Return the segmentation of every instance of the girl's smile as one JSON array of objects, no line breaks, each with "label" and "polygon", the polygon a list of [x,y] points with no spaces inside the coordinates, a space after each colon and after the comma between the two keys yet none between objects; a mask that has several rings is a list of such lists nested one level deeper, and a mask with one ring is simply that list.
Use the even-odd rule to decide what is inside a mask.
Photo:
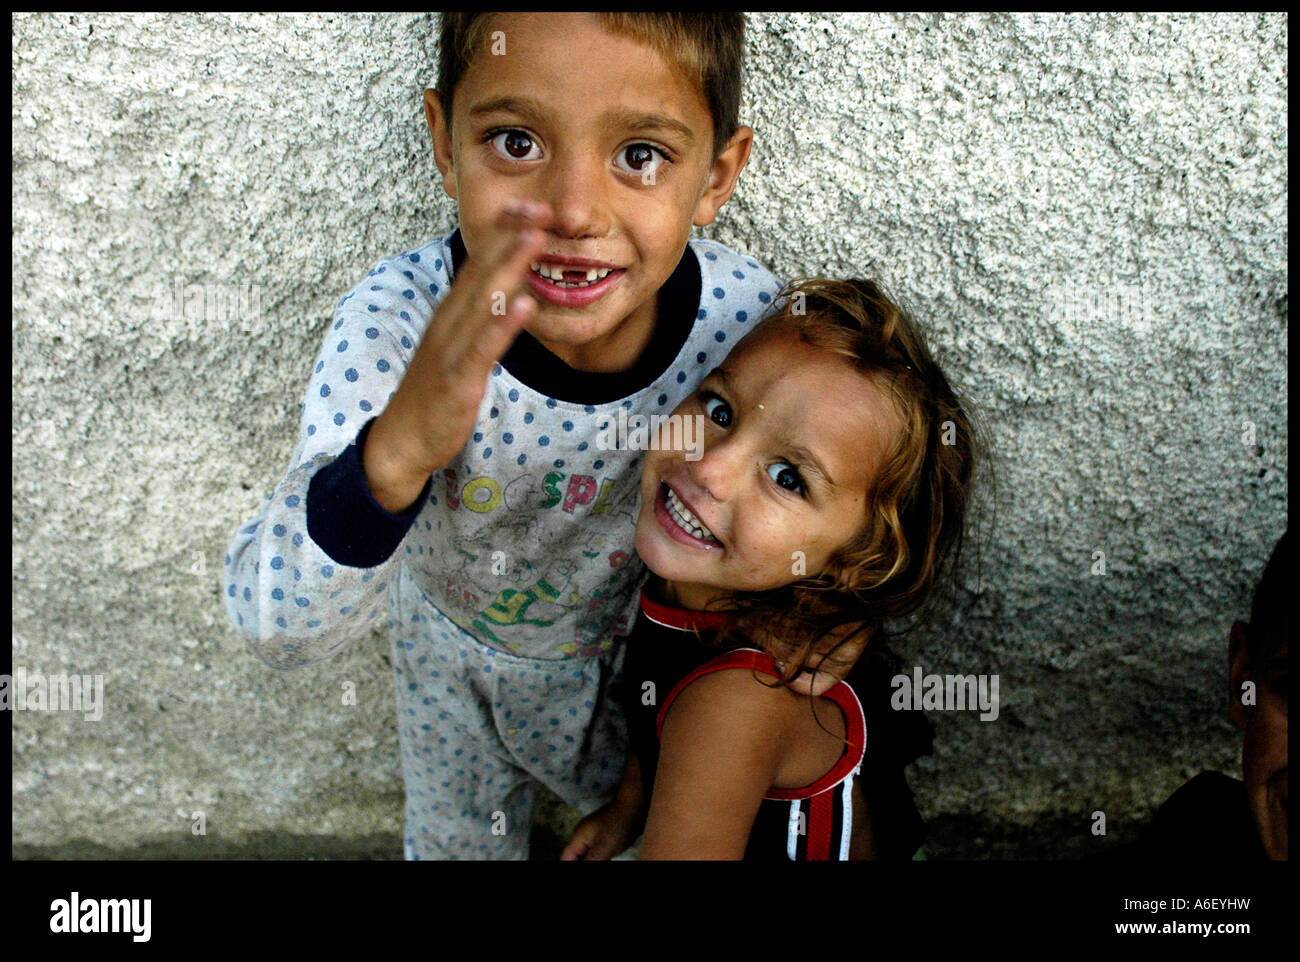
[{"label": "girl's smile", "polygon": [[676,540],[699,550],[710,551],[723,546],[715,534],[683,500],[669,484],[665,483],[660,485],[654,508],[654,517],[668,534]]}]

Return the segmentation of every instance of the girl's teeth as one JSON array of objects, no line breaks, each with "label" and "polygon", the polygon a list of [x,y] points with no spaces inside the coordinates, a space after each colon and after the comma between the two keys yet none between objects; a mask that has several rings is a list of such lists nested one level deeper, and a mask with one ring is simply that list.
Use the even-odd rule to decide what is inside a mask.
[{"label": "girl's teeth", "polygon": [[666,503],[672,515],[679,524],[699,540],[716,541],[716,539],[708,529],[702,525],[677,497],[670,487],[666,497]]}]

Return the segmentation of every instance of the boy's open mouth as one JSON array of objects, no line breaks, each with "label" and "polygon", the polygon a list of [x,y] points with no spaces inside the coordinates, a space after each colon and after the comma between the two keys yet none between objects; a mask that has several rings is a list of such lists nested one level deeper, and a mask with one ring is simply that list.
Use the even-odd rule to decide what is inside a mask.
[{"label": "boy's open mouth", "polygon": [[614,268],[588,269],[565,269],[558,265],[548,265],[538,262],[533,262],[530,266],[532,271],[559,287],[565,289],[585,288],[604,278],[612,272]]},{"label": "boy's open mouth", "polygon": [[626,272],[625,268],[601,267],[568,267],[564,265],[533,262],[527,279],[529,287],[542,301],[561,307],[580,308],[591,304],[600,299],[621,281]]}]

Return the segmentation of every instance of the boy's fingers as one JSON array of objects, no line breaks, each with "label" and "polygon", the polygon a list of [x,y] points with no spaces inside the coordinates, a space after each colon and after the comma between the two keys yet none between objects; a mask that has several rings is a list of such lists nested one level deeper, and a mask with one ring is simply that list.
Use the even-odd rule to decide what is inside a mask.
[{"label": "boy's fingers", "polygon": [[484,240],[478,253],[472,256],[449,292],[440,310],[444,315],[438,336],[451,369],[475,380],[482,376],[505,354],[520,332],[536,314],[538,304],[527,294],[519,290],[527,287],[527,273],[545,244],[545,234],[532,224],[535,217],[550,218],[547,205],[530,202],[513,202],[501,210],[492,224],[495,228]]},{"label": "boy's fingers", "polygon": [[521,286],[527,286],[526,273],[532,260],[540,253],[545,239],[540,231],[529,228],[516,238],[516,243],[507,253],[502,262],[495,266],[478,292],[480,301],[474,313],[479,317],[485,308],[496,322],[484,328],[479,320],[472,321],[476,327],[475,352],[481,359],[489,364],[498,360],[512,344],[519,332],[536,314],[537,304],[527,293],[518,293]]},{"label": "boy's fingers", "polygon": [[503,356],[536,313],[536,304],[527,294],[519,294],[507,303],[503,292],[494,292],[494,305],[498,304],[503,311],[494,306],[492,312],[491,323],[482,326],[470,349],[477,365],[489,368]]},{"label": "boy's fingers", "polygon": [[550,206],[543,202],[515,198],[508,202],[499,213],[496,219],[498,226],[515,230],[526,225],[544,227],[549,224],[552,214]]},{"label": "boy's fingers", "polygon": [[[538,228],[545,227],[550,222],[550,209],[547,205],[516,200],[506,204],[490,222],[490,227],[476,245],[476,252],[470,256],[463,272],[464,286],[482,289],[502,286],[495,279],[501,269],[519,261],[518,251],[521,243],[525,246],[532,244],[534,238],[522,236],[531,230],[541,239]],[[522,273],[512,271],[514,276],[522,279]]]},{"label": "boy's fingers", "polygon": [[544,244],[543,233],[533,228],[527,228],[523,232],[513,235],[509,244],[496,261],[486,266],[468,293],[475,303],[471,305],[475,318],[471,323],[476,327],[480,324],[481,311],[487,311],[501,317],[507,300],[512,299],[518,290],[527,283],[526,273],[530,268],[530,264],[539,255]]},{"label": "boy's fingers", "polygon": [[499,214],[498,221],[508,223],[523,220],[536,222],[548,219],[550,215],[550,206],[542,202],[519,198],[508,201]]},{"label": "boy's fingers", "polygon": [[463,287],[471,302],[470,306],[473,319],[466,318],[476,331],[481,319],[480,311],[491,307],[493,298],[500,294],[510,298],[526,281],[530,263],[540,254],[546,239],[540,229],[550,223],[550,207],[539,202],[512,200],[493,219],[493,230],[483,239],[481,254],[469,257]]},{"label": "boy's fingers", "polygon": [[580,860],[585,854],[589,846],[585,841],[572,840],[561,853],[560,860]]},{"label": "boy's fingers", "polygon": [[525,325],[536,315],[537,305],[533,298],[518,289],[527,283],[523,275],[543,243],[540,232],[532,231],[533,236],[521,240],[519,245],[513,248],[504,264],[472,280],[470,286],[459,292],[462,301],[451,317],[452,322],[447,331],[448,341],[459,345],[458,353],[470,363],[469,371],[489,368],[507,351]]},{"label": "boy's fingers", "polygon": [[543,232],[533,227],[527,227],[512,237],[512,243],[503,253],[499,260],[491,266],[488,273],[490,281],[497,290],[503,288],[511,291],[526,282],[526,273],[530,268],[530,263],[540,255],[545,243]]},{"label": "boy's fingers", "polygon": [[547,205],[528,201],[515,200],[508,203],[493,220],[493,236],[486,245],[487,251],[482,263],[490,276],[504,269],[509,270],[512,276],[520,276],[512,269],[519,261],[519,248],[524,247],[537,247],[530,253],[529,258],[540,251],[541,229],[550,222],[550,210]]}]

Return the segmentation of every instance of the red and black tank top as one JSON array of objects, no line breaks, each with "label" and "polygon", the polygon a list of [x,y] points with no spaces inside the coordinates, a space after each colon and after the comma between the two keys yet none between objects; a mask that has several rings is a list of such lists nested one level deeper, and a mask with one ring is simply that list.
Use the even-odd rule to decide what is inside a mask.
[{"label": "red and black tank top", "polygon": [[[846,748],[836,764],[813,784],[797,789],[770,788],[758,810],[745,854],[746,860],[847,860],[853,824],[852,790],[858,778],[872,816],[873,839],[880,857],[911,858],[923,836],[923,828],[895,752],[868,743],[869,715],[855,690],[856,685],[879,680],[856,668],[847,681],[838,684],[824,695],[842,710],[846,723]],[[705,673],[743,667],[777,678],[780,674],[770,654],[751,648],[724,650],[710,644],[714,632],[725,624],[725,614],[685,610],[655,602],[642,590],[639,616],[627,642],[624,677],[630,748],[638,754],[647,798],[652,790],[659,754],[659,737],[670,707],[682,690]],[[925,727],[924,745],[913,745],[929,752],[929,725],[919,715],[915,720]],[[883,696],[883,709],[889,712],[887,679],[883,690],[873,692]]]}]

